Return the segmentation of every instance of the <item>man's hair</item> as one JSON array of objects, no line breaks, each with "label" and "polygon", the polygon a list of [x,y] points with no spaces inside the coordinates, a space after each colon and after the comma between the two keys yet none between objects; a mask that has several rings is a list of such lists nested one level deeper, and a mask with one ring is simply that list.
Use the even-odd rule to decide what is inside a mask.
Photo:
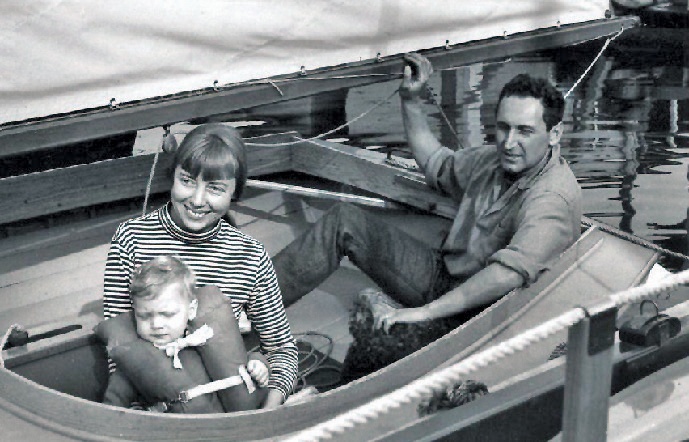
[{"label": "man's hair", "polygon": [[132,300],[137,299],[150,298],[154,298],[160,294],[160,289],[168,285],[176,283],[181,283],[185,289],[185,294],[190,301],[194,298],[195,288],[195,275],[188,266],[175,256],[169,255],[164,255],[152,259],[136,268],[133,274],[129,289]]},{"label": "man's hair", "polygon": [[532,97],[538,99],[541,103],[543,107],[543,120],[548,130],[562,121],[564,113],[564,99],[562,93],[555,88],[550,82],[542,78],[537,78],[527,74],[519,74],[503,86],[499,97],[497,109],[504,98],[513,96],[522,97]]}]

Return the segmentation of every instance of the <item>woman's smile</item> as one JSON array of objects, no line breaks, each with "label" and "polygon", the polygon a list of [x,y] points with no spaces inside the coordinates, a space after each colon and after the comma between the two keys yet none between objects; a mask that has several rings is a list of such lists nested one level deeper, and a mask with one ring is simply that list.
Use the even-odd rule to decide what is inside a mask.
[{"label": "woman's smile", "polygon": [[199,219],[203,218],[208,212],[204,211],[200,211],[200,210],[189,207],[186,207],[187,212],[192,218]]}]

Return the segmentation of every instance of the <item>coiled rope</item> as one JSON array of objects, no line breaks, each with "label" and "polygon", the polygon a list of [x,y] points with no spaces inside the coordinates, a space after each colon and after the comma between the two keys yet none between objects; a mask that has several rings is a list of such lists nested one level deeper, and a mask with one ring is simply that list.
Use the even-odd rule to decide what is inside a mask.
[{"label": "coiled rope", "polygon": [[[386,395],[294,435],[286,440],[291,442],[302,441],[317,441],[330,438],[336,434],[341,433],[358,425],[363,424],[391,410],[413,401],[426,399],[460,381],[467,375],[524,349],[544,339],[577,323],[587,315],[586,309],[577,307],[499,344],[488,348],[438,372],[430,374]],[[659,283],[647,284],[610,295],[609,299],[616,307],[654,297],[663,292],[669,291],[689,282],[689,270],[669,276]]]},{"label": "coiled rope", "polygon": [[[323,333],[316,331],[308,331],[301,333],[294,333],[296,340],[298,351],[298,366],[297,377],[293,393],[296,393],[310,386],[323,389],[335,386],[340,380],[340,368],[327,362],[331,355],[334,348],[334,342],[331,337]],[[330,382],[320,382],[316,384],[308,381],[307,377],[317,372],[326,371],[333,372],[337,375],[336,379]],[[323,342],[320,346],[311,342],[314,338]],[[255,352],[259,351],[259,346],[255,346],[248,352]]]}]

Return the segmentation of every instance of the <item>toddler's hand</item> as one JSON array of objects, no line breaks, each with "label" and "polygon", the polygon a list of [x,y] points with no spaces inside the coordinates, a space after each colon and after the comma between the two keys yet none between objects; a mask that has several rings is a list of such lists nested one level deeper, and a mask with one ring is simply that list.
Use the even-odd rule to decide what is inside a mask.
[{"label": "toddler's hand", "polygon": [[258,360],[250,359],[247,364],[247,371],[260,387],[265,387],[268,385],[269,375],[269,369],[265,364]]}]

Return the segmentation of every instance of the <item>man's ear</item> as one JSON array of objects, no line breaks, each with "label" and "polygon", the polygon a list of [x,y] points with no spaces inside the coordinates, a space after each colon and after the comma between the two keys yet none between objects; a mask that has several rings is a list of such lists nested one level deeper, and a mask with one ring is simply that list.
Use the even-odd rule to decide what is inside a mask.
[{"label": "man's ear", "polygon": [[193,299],[190,303],[189,308],[189,318],[187,319],[192,320],[196,318],[198,306],[198,301],[197,299]]},{"label": "man's ear", "polygon": [[555,125],[550,129],[549,134],[549,145],[552,146],[556,146],[560,141],[561,136],[563,131],[562,126],[562,122],[559,122],[559,123]]}]

